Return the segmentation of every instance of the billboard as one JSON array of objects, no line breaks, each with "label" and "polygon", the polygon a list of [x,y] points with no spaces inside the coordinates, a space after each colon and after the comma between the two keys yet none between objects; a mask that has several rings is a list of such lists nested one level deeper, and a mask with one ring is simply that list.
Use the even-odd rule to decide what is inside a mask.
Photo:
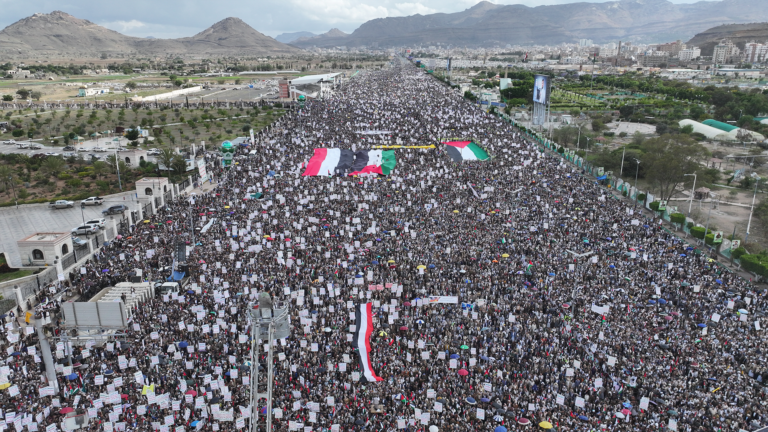
[{"label": "billboard", "polygon": [[550,77],[543,75],[535,75],[533,94],[533,102],[543,104],[547,104],[549,101],[549,83]]}]

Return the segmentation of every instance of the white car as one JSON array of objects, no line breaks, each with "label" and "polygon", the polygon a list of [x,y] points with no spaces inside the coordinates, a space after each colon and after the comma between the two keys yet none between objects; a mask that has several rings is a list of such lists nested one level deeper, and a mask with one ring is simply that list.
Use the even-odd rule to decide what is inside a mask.
[{"label": "white car", "polygon": [[82,225],[72,229],[71,234],[73,235],[86,234],[86,235],[90,234],[94,234],[98,232],[100,228],[96,225]]},{"label": "white car", "polygon": [[29,148],[29,144],[25,143],[18,143],[17,142],[16,147],[20,149],[24,149]]},{"label": "white car", "polygon": [[16,141],[12,139],[4,141],[3,140],[3,144],[7,145],[11,145],[16,144]]},{"label": "white car", "polygon": [[77,149],[78,152],[84,152],[93,151],[91,150],[93,149],[89,148],[82,147]]},{"label": "white car", "polygon": [[42,149],[42,146],[38,144],[34,143],[30,144],[29,144],[28,148],[34,150],[38,150]]},{"label": "white car", "polygon": [[63,155],[62,156],[66,158],[72,157],[76,157],[77,155],[76,153],[72,152],[65,152],[61,154]]},{"label": "white car", "polygon": [[107,152],[107,150],[106,148],[98,147],[94,147],[92,150],[92,151],[97,152]]},{"label": "white car", "polygon": [[88,225],[93,225],[97,226],[101,229],[103,229],[105,225],[106,219],[104,218],[96,218],[98,219],[93,219],[86,222],[85,224]]},{"label": "white car", "polygon": [[59,154],[54,152],[46,152],[45,155],[48,156],[59,156]]},{"label": "white car", "polygon": [[95,197],[90,197],[83,200],[81,202],[82,205],[102,205],[104,200],[102,197],[93,196]]}]

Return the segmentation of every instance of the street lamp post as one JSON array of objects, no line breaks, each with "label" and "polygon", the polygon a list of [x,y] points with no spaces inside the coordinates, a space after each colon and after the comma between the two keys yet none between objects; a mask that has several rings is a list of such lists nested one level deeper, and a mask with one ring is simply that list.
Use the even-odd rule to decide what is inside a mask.
[{"label": "street lamp post", "polygon": [[689,206],[688,217],[690,217],[693,195],[694,197],[696,178],[697,178],[697,174],[693,173],[695,174],[684,174],[684,176],[694,176],[694,178],[691,195],[689,201]]},{"label": "street lamp post", "polygon": [[753,200],[751,206],[750,215],[748,221],[744,243],[746,244],[747,242],[750,231],[752,215],[753,215],[754,205],[756,197],[756,194],[759,182],[761,178],[757,177],[753,196]]},{"label": "street lamp post", "polygon": [[13,183],[13,179],[11,175],[9,175],[8,178],[10,184],[11,184],[14,196],[15,204],[15,206],[18,210],[18,204],[17,197],[15,191],[15,186]]},{"label": "street lamp post", "polygon": [[639,166],[640,162],[637,158],[632,158],[635,160],[636,164],[636,174],[635,183],[634,188],[635,186],[635,199],[633,209],[633,212],[635,208],[636,209],[638,198],[637,181],[639,172]]}]

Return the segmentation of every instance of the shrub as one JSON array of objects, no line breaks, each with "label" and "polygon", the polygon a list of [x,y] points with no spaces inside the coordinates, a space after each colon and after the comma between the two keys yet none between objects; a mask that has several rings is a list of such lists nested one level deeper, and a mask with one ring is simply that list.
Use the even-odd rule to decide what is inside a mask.
[{"label": "shrub", "polygon": [[742,255],[740,259],[741,265],[744,269],[751,272],[764,277],[768,277],[768,255],[762,254],[746,254]]},{"label": "shrub", "polygon": [[714,235],[713,233],[711,234],[707,234],[704,239],[706,245],[710,245],[710,246],[714,244]]},{"label": "shrub", "polygon": [[641,193],[637,194],[637,200],[643,204],[647,196],[645,193]]},{"label": "shrub", "polygon": [[745,248],[740,246],[740,247],[732,251],[731,254],[734,259],[739,259],[748,252],[746,250]]},{"label": "shrub", "polygon": [[656,212],[660,211],[658,210],[660,203],[659,201],[654,201],[649,204],[650,209]]},{"label": "shrub", "polygon": [[63,180],[68,180],[72,179],[72,175],[71,175],[67,173],[61,173],[58,175],[58,179]]},{"label": "shrub", "polygon": [[689,231],[693,226],[694,228],[694,222],[688,222],[686,225],[687,228],[689,228]]},{"label": "shrub", "polygon": [[705,237],[705,233],[706,229],[703,227],[693,227],[690,229],[691,235],[695,238],[700,239],[704,239]]},{"label": "shrub", "polygon": [[623,138],[628,136],[627,132],[620,132],[619,135],[619,137]]},{"label": "shrub", "polygon": [[671,222],[681,225],[685,224],[685,219],[686,219],[685,215],[681,213],[675,213],[670,215]]},{"label": "shrub", "polygon": [[628,192],[625,188],[622,193],[622,196],[626,197],[628,196]]},{"label": "shrub", "polygon": [[66,184],[71,187],[76,188],[81,186],[83,181],[78,178],[72,178],[74,179],[67,180]]},{"label": "shrub", "polygon": [[604,134],[603,135],[607,137],[613,137],[615,136],[615,132],[606,131],[602,133]]},{"label": "shrub", "polygon": [[15,137],[22,137],[24,134],[24,130],[22,129],[16,129],[12,132],[12,136]]},{"label": "shrub", "polygon": [[25,199],[29,197],[30,195],[26,188],[20,188],[17,195],[19,199]]}]

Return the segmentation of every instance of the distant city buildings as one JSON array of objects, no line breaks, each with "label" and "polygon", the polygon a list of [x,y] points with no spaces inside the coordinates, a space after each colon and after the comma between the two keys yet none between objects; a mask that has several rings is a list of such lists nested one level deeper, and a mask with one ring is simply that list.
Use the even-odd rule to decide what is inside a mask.
[{"label": "distant city buildings", "polygon": [[715,64],[719,64],[726,63],[730,62],[732,58],[738,56],[740,51],[737,46],[729,40],[722,40],[719,44],[714,47],[713,55],[713,59],[712,59]]}]

